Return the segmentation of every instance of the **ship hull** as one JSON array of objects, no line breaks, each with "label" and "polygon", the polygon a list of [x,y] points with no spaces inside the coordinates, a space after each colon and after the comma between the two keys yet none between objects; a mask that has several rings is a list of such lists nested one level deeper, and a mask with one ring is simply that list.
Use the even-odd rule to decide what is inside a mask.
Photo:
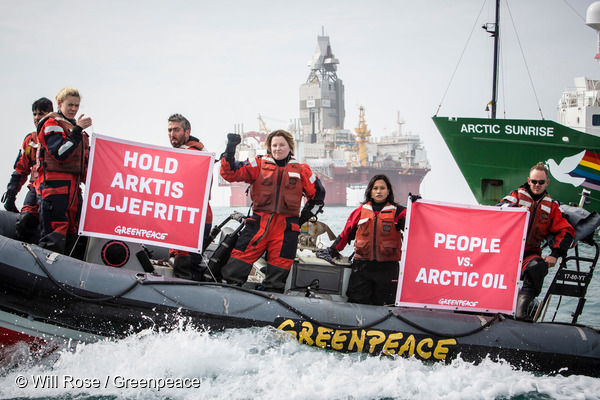
[{"label": "ship hull", "polygon": [[433,120],[477,201],[481,204],[488,205],[496,204],[504,196],[525,182],[531,167],[541,161],[548,164],[550,171],[550,185],[548,190],[553,198],[564,203],[579,203],[583,189],[591,190],[590,203],[586,208],[600,212],[600,195],[600,137],[575,130],[552,121],[540,120],[492,119],[441,117],[435,116]]},{"label": "ship hull", "polygon": [[[354,168],[350,171],[346,168],[334,168],[333,178],[320,175],[319,177],[326,191],[325,205],[329,207],[353,205],[348,203],[347,197],[348,187],[357,185],[366,186],[373,175],[380,174],[384,174],[388,176],[393,187],[396,201],[400,203],[405,204],[408,198],[409,193],[416,194],[420,193],[420,185],[423,179],[429,170],[424,168],[411,168],[403,169],[382,167],[377,168],[373,167],[364,167]],[[251,204],[250,198],[247,192],[248,185],[236,182],[228,185],[231,189],[230,204],[231,207],[249,207]]]},{"label": "ship hull", "polygon": [[321,181],[326,191],[325,206],[346,206],[355,204],[348,204],[347,197],[348,186],[366,186],[372,177],[378,174],[384,174],[390,179],[394,192],[395,200],[400,203],[405,204],[410,193],[415,194],[420,193],[420,186],[423,179],[429,170],[424,168],[411,168],[401,169],[394,167],[387,167],[383,165],[376,167],[357,167],[350,170],[343,168],[333,168],[334,173],[332,178],[320,176]]},{"label": "ship hull", "polygon": [[234,182],[229,185],[231,193],[230,198],[230,207],[249,207],[251,204],[251,202],[248,189],[249,185],[245,183],[241,182]]}]

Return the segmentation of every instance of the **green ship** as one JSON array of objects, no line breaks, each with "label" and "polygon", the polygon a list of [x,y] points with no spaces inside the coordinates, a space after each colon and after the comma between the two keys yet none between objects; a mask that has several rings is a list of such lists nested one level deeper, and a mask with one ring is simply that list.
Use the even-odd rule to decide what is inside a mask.
[{"label": "green ship", "polygon": [[[499,23],[499,0],[496,3],[496,21],[491,32],[494,39],[494,53],[493,94],[491,104],[491,118],[471,118],[434,116],[433,120],[476,199],[480,204],[495,205],[508,193],[524,183],[529,169],[539,161],[544,161],[549,168],[551,184],[549,191],[553,198],[564,203],[582,206],[589,210],[600,211],[600,81],[586,78],[575,78],[576,90],[564,93],[559,103],[558,122],[545,120],[503,119],[496,118],[496,103]],[[595,2],[587,9],[586,24],[600,33],[600,2]],[[595,58],[600,59],[600,53]]]}]

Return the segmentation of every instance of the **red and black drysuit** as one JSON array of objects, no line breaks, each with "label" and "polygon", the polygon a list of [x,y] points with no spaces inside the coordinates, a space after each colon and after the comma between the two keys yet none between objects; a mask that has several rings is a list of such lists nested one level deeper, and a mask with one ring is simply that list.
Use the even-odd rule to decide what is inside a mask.
[{"label": "red and black drysuit", "polygon": [[[528,184],[526,183],[502,199],[498,206],[504,207],[515,207],[519,206],[526,207],[530,213],[526,244],[523,256],[521,280],[524,281],[518,297],[525,296],[531,300],[541,293],[544,279],[548,272],[548,265],[542,256],[541,244],[551,232],[556,237],[550,255],[556,258],[565,256],[573,241],[575,230],[563,216],[558,203],[550,198],[549,194],[545,191],[539,195],[533,195]],[[520,313],[519,309],[522,302],[520,298],[517,307],[517,319]],[[523,306],[529,305],[532,301],[527,301]]]},{"label": "red and black drysuit", "polygon": [[38,176],[37,171],[36,156],[38,145],[37,132],[32,132],[25,137],[14,165],[14,169],[7,186],[7,193],[14,198],[19,192],[27,180],[29,180],[27,193],[16,224],[15,238],[24,241],[31,243],[37,243],[37,230],[39,223],[39,218],[38,203],[34,184]]},{"label": "red and black drysuit", "polygon": [[402,206],[386,203],[367,202],[356,209],[350,215],[344,228],[332,246],[338,252],[343,250],[348,242],[354,240],[355,251],[352,263],[352,272],[350,276],[347,291],[348,302],[379,305],[393,304],[395,300],[399,273],[399,262],[401,258],[402,236],[401,232],[404,227],[406,215],[406,208]]},{"label": "red and black drysuit", "polygon": [[[201,265],[202,258],[201,254],[193,253],[186,251],[174,249],[170,249],[170,255],[174,257],[174,272],[177,277],[200,281],[204,280],[203,277],[206,267]],[[190,135],[187,142],[179,148],[201,151],[206,151],[205,146],[195,137]],[[207,213],[205,221],[204,236],[204,247],[206,247],[206,242],[210,234],[213,218],[213,213],[210,204],[207,204]]]},{"label": "red and black drysuit", "polygon": [[266,251],[267,266],[265,278],[262,285],[265,290],[281,292],[284,290],[286,279],[295,258],[300,230],[299,221],[300,210],[303,194],[307,199],[305,210],[324,204],[325,190],[320,181],[307,165],[299,162],[291,157],[281,160],[276,160],[269,154],[242,162],[221,160],[221,176],[228,182],[242,181],[250,184],[253,214],[248,218],[227,264],[223,267],[221,273],[227,282],[241,285],[245,282],[254,262]]},{"label": "red and black drysuit", "polygon": [[38,125],[38,138],[39,142],[38,155],[39,169],[36,184],[37,193],[40,210],[41,235],[39,245],[63,254],[68,247],[72,246],[77,236],[82,197],[80,184],[85,181],[89,150],[89,140],[87,134],[83,132],[81,127],[76,125],[76,121],[67,119],[61,112],[48,114]]}]

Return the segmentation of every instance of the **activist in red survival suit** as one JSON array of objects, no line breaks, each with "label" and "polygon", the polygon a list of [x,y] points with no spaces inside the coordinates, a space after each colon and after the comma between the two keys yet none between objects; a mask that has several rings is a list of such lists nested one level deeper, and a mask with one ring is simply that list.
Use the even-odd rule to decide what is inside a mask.
[{"label": "activist in red survival suit", "polygon": [[[177,113],[171,115],[168,120],[168,135],[172,147],[186,149],[201,151],[206,151],[205,146],[195,137],[191,135],[191,123],[182,115]],[[185,279],[203,281],[206,267],[201,265],[202,258],[200,254],[192,253],[186,251],[174,249],[169,249],[170,255],[174,257],[174,263],[173,267],[175,276]],[[213,216],[212,210],[209,203],[207,206],[207,212],[203,237],[204,242],[203,249],[207,247],[212,224]]]},{"label": "activist in red survival suit", "polygon": [[[253,214],[248,218],[228,262],[221,270],[223,277],[227,282],[241,286],[245,283],[255,261],[266,251],[267,255],[266,276],[262,285],[264,290],[282,293],[292,264],[296,254],[300,226],[321,210],[325,196],[325,190],[320,181],[307,164],[300,163],[292,157],[295,149],[293,137],[288,131],[278,130],[269,134],[265,143],[268,154],[243,162],[235,162],[235,149],[242,139],[238,134],[228,134],[228,143],[221,159],[221,176],[229,182],[243,181],[250,184]],[[303,194],[308,199],[299,217]]]},{"label": "activist in red survival suit", "polygon": [[[15,239],[31,243],[37,243],[39,239],[38,235],[39,217],[39,210],[36,190],[34,184],[38,176],[37,172],[38,168],[36,158],[38,145],[37,132],[33,131],[24,138],[22,145],[14,165],[14,170],[11,175],[6,192],[2,199],[6,210],[14,212],[19,212],[15,204],[16,197],[29,176],[28,191],[24,200],[23,206],[17,219],[15,233]],[[32,106],[33,122],[36,127],[43,117],[53,111],[53,105],[50,99],[43,97],[34,102]]]},{"label": "activist in red survival suit", "polygon": [[402,239],[401,232],[404,228],[406,215],[406,208],[395,203],[392,185],[386,175],[381,174],[372,177],[365,191],[364,200],[360,206],[351,213],[343,230],[331,246],[316,255],[331,262],[344,249],[347,243],[354,240],[355,252],[352,263],[352,272],[349,279],[347,291],[348,302],[366,304],[380,305],[391,304],[395,302],[399,273],[399,262],[401,258]]},{"label": "activist in red survival suit", "polygon": [[[540,162],[531,168],[527,182],[504,198],[498,205],[503,206],[518,206],[527,208],[530,214],[526,245],[523,256],[521,280],[523,280],[522,288],[519,292],[515,315],[516,319],[523,320],[531,320],[533,316],[527,311],[535,297],[539,295],[542,289],[544,277],[548,274],[548,268],[554,267],[558,257],[565,256],[573,241],[575,233],[574,229],[563,216],[558,203],[551,198],[546,190],[549,183],[548,170],[544,163]],[[555,234],[555,242],[550,254],[544,258],[542,257],[541,242],[551,233]]]},{"label": "activist in red survival suit", "polygon": [[75,120],[76,115],[79,109],[81,98],[77,89],[66,87],[59,92],[56,97],[58,108],[58,113],[49,113],[38,125],[38,135],[39,145],[37,158],[40,165],[37,179],[35,184],[40,208],[41,237],[39,242],[40,246],[63,254],[73,246],[77,237],[77,232],[81,208],[82,195],[80,185],[85,179],[89,149],[89,136],[82,130],[91,126],[92,122],[91,118],[81,115]]}]

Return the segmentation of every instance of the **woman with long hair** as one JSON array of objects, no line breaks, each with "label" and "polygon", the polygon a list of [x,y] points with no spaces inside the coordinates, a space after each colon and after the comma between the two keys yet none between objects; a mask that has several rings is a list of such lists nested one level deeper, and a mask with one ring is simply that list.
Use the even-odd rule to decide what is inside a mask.
[{"label": "woman with long hair", "polygon": [[388,177],[382,174],[372,177],[365,191],[365,197],[360,206],[351,213],[343,230],[332,245],[324,251],[324,258],[337,257],[349,242],[354,240],[355,253],[352,263],[352,272],[350,276],[347,291],[348,302],[379,305],[393,304],[395,300],[399,271],[399,263],[401,256],[402,237],[401,232],[404,227],[406,212],[406,208],[396,203],[394,199],[393,188]]}]

